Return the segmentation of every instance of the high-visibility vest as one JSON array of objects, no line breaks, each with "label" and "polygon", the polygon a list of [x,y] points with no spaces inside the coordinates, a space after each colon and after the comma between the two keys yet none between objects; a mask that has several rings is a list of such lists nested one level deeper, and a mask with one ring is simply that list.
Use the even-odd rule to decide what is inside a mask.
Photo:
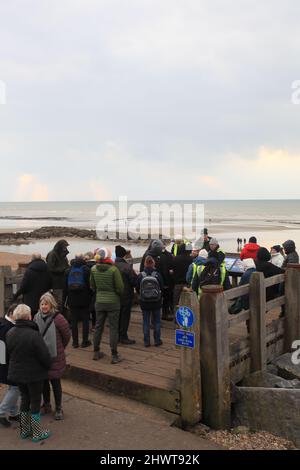
[{"label": "high-visibility vest", "polygon": [[[221,276],[221,281],[220,285],[224,286],[223,285],[226,277],[226,269],[225,265],[221,264],[220,266]],[[200,265],[202,266],[198,266],[197,271],[198,277],[200,277],[200,275],[205,268],[207,266],[203,265]],[[199,285],[198,290],[198,298],[200,298],[202,291],[202,290]]]},{"label": "high-visibility vest", "polygon": [[[176,257],[177,256],[178,248],[180,245],[177,245],[176,243],[174,243],[173,248],[173,255]],[[190,241],[186,239],[184,239],[182,244],[186,244],[185,245],[190,243]]]},{"label": "high-visibility vest", "polygon": [[193,267],[192,278],[192,282],[197,272],[198,265],[196,263],[192,263]]}]

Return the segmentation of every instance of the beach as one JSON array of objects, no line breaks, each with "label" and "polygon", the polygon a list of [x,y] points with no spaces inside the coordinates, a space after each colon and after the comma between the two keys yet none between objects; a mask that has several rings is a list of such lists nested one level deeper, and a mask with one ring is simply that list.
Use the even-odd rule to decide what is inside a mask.
[{"label": "beach", "polygon": [[[184,229],[184,237],[192,241],[200,237],[203,226],[207,227],[209,235],[218,239],[221,249],[228,252],[237,252],[237,238],[248,240],[252,236],[256,237],[259,245],[270,249],[271,246],[280,244],[289,239],[294,240],[298,248],[300,244],[300,200],[260,200],[254,201],[246,200],[226,201],[128,201],[128,215],[122,219],[117,213],[118,201],[109,202],[116,210],[116,218],[111,218],[109,224],[121,221],[130,232],[133,227],[138,234],[148,233],[146,229],[148,220],[144,213],[135,219],[130,216],[130,210],[136,202],[140,203],[148,214],[153,211],[157,216],[159,208],[165,205],[170,208],[174,204],[178,204],[180,208],[188,207],[189,214],[195,214],[196,206],[200,204],[204,209],[204,221],[200,224],[194,226],[192,236],[189,230],[189,224],[185,220],[182,228],[179,224],[179,217],[175,218],[173,222],[157,232],[166,234],[169,238],[171,233],[181,233]],[[96,201],[88,202],[65,202],[34,202],[0,203],[0,234],[12,232],[18,233],[17,240],[2,240],[0,247],[1,252],[17,256],[23,259],[35,252],[40,252],[44,258],[52,248],[58,239],[49,232],[49,238],[30,238],[23,241],[20,237],[20,233],[33,231],[42,227],[50,228],[65,227],[67,233],[70,228],[74,228],[78,231],[86,229],[96,231],[99,223],[98,209],[101,203]],[[138,241],[108,241],[99,240],[88,237],[84,238],[61,236],[69,241],[69,260],[77,253],[92,251],[101,246],[110,246],[113,252],[115,246],[119,244],[131,250],[133,257],[139,257],[144,253],[148,244],[148,240]],[[153,235],[155,226],[151,225]],[[15,256],[6,258],[15,260]]]}]

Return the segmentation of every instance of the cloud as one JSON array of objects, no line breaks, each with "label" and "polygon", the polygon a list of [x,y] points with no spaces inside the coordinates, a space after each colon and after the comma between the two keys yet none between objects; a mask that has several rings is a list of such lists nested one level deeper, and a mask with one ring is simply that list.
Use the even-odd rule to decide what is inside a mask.
[{"label": "cloud", "polygon": [[113,199],[113,197],[111,191],[107,189],[100,180],[101,179],[91,179],[86,184],[88,192],[88,199],[102,201],[109,201]]},{"label": "cloud", "polygon": [[198,179],[200,183],[204,184],[206,186],[211,189],[220,189],[223,185],[223,183],[217,178],[212,176],[206,175],[200,175],[196,177]]},{"label": "cloud", "polygon": [[14,199],[17,201],[45,201],[49,200],[49,191],[47,185],[41,183],[35,175],[31,174],[24,174],[19,176],[17,180],[16,191]]}]

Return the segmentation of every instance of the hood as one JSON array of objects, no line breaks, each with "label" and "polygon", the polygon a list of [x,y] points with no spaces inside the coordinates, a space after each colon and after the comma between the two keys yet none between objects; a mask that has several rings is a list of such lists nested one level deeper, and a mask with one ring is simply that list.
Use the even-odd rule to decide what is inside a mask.
[{"label": "hood", "polygon": [[206,262],[207,258],[208,257],[197,256],[194,260],[193,262],[197,265],[202,265]]},{"label": "hood", "polygon": [[271,257],[271,255],[267,248],[261,247],[257,252],[257,253],[256,257],[257,261],[263,262],[262,261],[266,262],[270,261]]},{"label": "hood", "polygon": [[67,252],[68,252],[67,248],[69,245],[69,243],[65,240],[59,240],[55,245],[53,249],[56,253],[61,255],[62,253]]},{"label": "hood", "polygon": [[289,254],[295,251],[296,249],[295,242],[292,240],[287,240],[287,241],[283,243],[283,247],[287,255],[288,254]]},{"label": "hood", "polygon": [[37,259],[32,261],[31,261],[28,266],[28,269],[35,271],[41,272],[45,272],[47,269],[47,265],[45,261],[41,259]]},{"label": "hood", "polygon": [[96,264],[96,269],[100,272],[104,272],[106,271],[113,266],[113,263],[112,262],[108,263],[109,262],[103,263],[104,262],[100,262]]},{"label": "hood", "polygon": [[244,249],[245,249],[249,252],[250,252],[254,253],[258,251],[260,247],[257,243],[249,243],[245,245]]},{"label": "hood", "polygon": [[210,265],[211,266],[217,266],[219,265],[218,260],[216,257],[210,257],[205,260],[204,265],[206,266]]},{"label": "hood", "polygon": [[31,320],[17,320],[15,326],[15,327],[20,328],[29,328],[33,329],[37,331],[39,331],[38,325],[33,321]]},{"label": "hood", "polygon": [[86,262],[82,259],[79,258],[71,260],[71,266],[78,267],[80,267],[86,265]]},{"label": "hood", "polygon": [[154,258],[155,258],[159,257],[162,253],[162,252],[161,248],[160,248],[156,246],[156,247],[150,249],[148,253],[146,254],[152,256]]}]

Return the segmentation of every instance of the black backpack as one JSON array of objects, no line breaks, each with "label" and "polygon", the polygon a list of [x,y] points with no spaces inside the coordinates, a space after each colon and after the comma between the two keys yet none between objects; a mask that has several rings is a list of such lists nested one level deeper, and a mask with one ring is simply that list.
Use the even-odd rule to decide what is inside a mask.
[{"label": "black backpack", "polygon": [[142,278],[140,286],[140,300],[144,302],[157,302],[161,300],[161,290],[158,278],[158,273],[154,270],[151,275],[149,275],[145,272],[142,273]]},{"label": "black backpack", "polygon": [[216,285],[220,284],[221,276],[220,268],[215,266],[207,265],[201,273],[199,279],[199,287],[201,288],[206,285]]}]

